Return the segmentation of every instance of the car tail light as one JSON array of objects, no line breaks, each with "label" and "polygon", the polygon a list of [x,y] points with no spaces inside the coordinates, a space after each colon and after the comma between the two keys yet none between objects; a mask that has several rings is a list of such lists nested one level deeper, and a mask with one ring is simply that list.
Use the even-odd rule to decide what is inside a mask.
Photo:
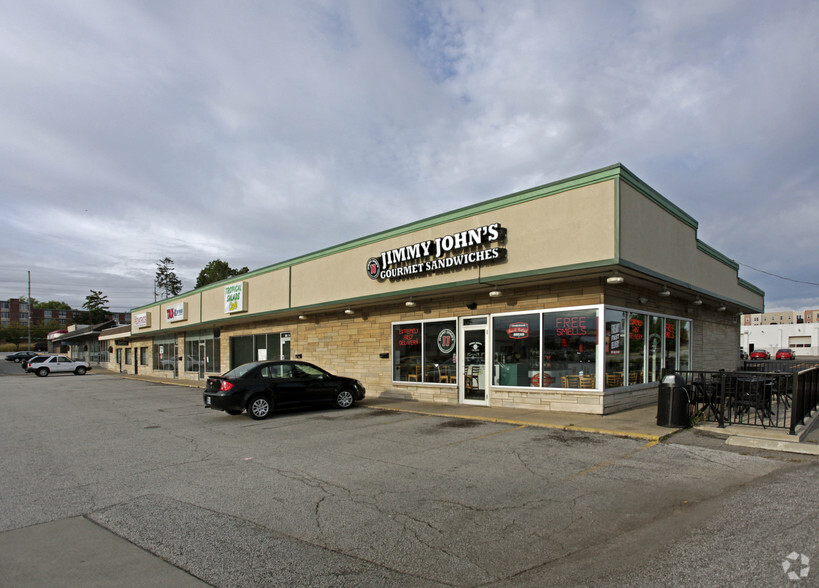
[{"label": "car tail light", "polygon": [[234,386],[231,382],[227,381],[222,381],[220,387],[220,391],[225,392],[231,390]]}]

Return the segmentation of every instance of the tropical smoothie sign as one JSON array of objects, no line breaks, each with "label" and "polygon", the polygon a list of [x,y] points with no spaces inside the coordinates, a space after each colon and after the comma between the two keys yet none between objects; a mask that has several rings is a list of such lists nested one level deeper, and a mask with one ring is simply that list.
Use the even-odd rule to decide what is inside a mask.
[{"label": "tropical smoothie sign", "polygon": [[224,287],[224,310],[225,314],[229,314],[247,311],[247,282],[242,281]]},{"label": "tropical smoothie sign", "polygon": [[395,280],[449,271],[459,268],[489,264],[506,257],[506,250],[496,245],[506,237],[506,230],[498,222],[473,229],[382,252],[379,257],[372,257],[367,261],[366,270],[368,277],[374,280]]}]

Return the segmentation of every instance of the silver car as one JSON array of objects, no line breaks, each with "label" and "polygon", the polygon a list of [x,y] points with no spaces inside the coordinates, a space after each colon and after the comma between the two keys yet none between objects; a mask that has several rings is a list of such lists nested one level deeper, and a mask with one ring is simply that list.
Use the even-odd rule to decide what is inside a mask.
[{"label": "silver car", "polygon": [[73,373],[77,375],[84,375],[88,370],[92,369],[89,363],[84,361],[74,360],[66,356],[58,355],[54,356],[39,356],[29,361],[26,371],[30,373],[34,373],[41,377],[47,376],[51,373]]}]

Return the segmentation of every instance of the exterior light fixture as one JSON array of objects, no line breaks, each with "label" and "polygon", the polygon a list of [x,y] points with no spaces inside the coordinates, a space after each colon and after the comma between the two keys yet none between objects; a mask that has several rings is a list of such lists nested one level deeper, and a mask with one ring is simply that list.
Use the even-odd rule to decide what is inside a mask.
[{"label": "exterior light fixture", "polygon": [[646,304],[648,301],[649,300],[645,297],[639,297],[638,300],[640,303],[641,304]]},{"label": "exterior light fixture", "polygon": [[299,315],[298,318],[300,320],[306,320],[307,318],[307,316],[302,314],[303,315]]},{"label": "exterior light fixture", "polygon": [[614,285],[618,285],[624,283],[624,277],[620,276],[617,272],[614,275],[607,277],[606,282],[609,284]]},{"label": "exterior light fixture", "polygon": [[343,312],[347,315],[351,315],[355,314],[355,311],[350,308],[348,308]]},{"label": "exterior light fixture", "polygon": [[701,306],[703,303],[702,299],[699,296],[691,303],[696,306]]},{"label": "exterior light fixture", "polygon": [[723,305],[720,306],[716,308],[718,309],[715,309],[719,312],[723,312],[726,311],[726,307]]},{"label": "exterior light fixture", "polygon": [[495,298],[502,296],[502,291],[498,290],[493,290],[488,293],[488,294],[490,297]]},{"label": "exterior light fixture", "polygon": [[405,306],[411,308],[416,306],[416,301],[415,303],[412,299],[405,301]]},{"label": "exterior light fixture", "polygon": [[659,296],[664,297],[668,297],[672,294],[671,293],[665,285],[662,290],[658,293]]}]

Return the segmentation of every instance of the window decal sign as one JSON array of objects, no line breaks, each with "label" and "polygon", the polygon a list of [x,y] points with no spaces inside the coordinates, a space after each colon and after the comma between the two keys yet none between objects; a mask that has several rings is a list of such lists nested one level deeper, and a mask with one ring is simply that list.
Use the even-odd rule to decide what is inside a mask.
[{"label": "window decal sign", "polygon": [[368,278],[375,280],[395,280],[448,271],[470,266],[483,265],[506,258],[506,249],[498,246],[492,247],[492,243],[499,243],[506,239],[506,230],[498,222],[476,228],[383,252],[377,257],[368,258],[365,268]]},{"label": "window decal sign", "polygon": [[529,337],[529,324],[525,322],[516,322],[510,324],[506,331],[509,337],[513,339],[523,339]]},{"label": "window decal sign", "polygon": [[455,334],[451,329],[445,328],[439,332],[437,339],[437,345],[440,352],[444,354],[448,354],[454,351],[456,344],[456,339]]}]

